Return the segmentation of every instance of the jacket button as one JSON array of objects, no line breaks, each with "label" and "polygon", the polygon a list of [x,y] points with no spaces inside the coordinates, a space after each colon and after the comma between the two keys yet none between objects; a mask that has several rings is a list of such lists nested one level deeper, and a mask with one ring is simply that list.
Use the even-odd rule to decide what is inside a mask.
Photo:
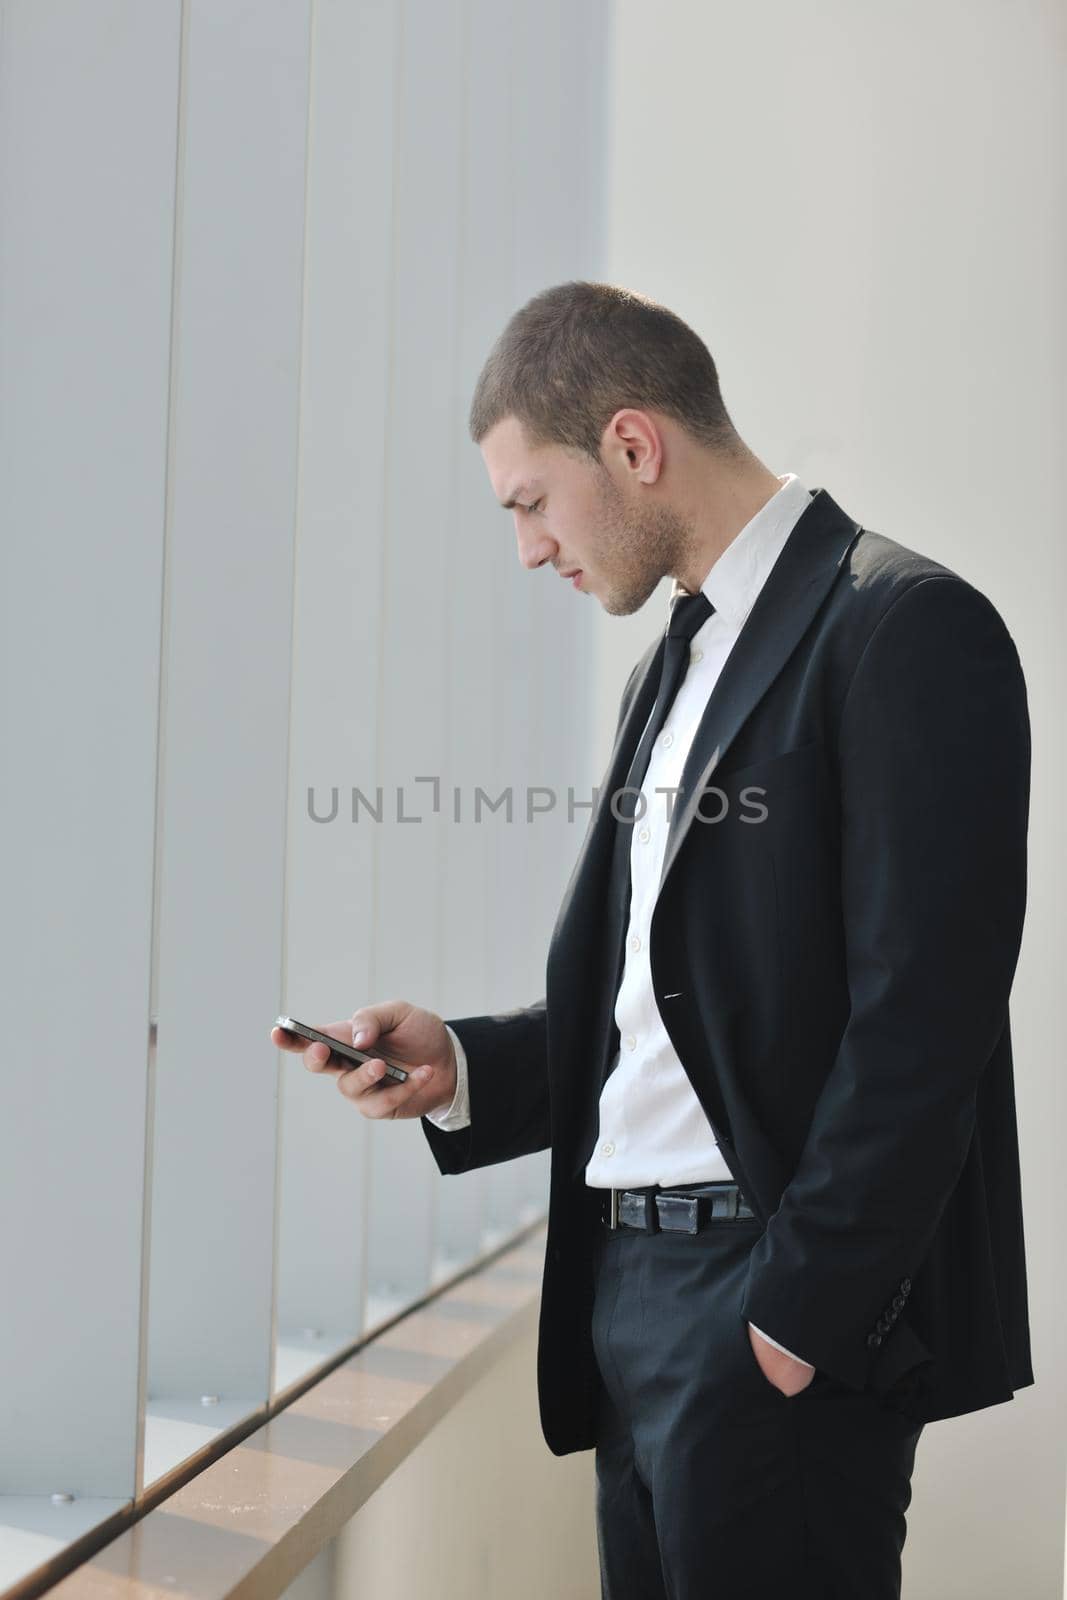
[{"label": "jacket button", "polygon": [[869,1348],[874,1348],[880,1345],[882,1341],[882,1337],[880,1333],[874,1332],[867,1336],[867,1344]]}]

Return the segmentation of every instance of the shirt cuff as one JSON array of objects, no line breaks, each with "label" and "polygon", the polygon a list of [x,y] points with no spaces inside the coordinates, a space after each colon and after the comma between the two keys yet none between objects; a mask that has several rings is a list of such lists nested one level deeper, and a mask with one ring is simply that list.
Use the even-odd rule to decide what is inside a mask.
[{"label": "shirt cuff", "polygon": [[446,1022],[445,1027],[453,1043],[457,1067],[457,1085],[451,1104],[444,1110],[439,1109],[426,1115],[426,1120],[432,1123],[443,1131],[458,1131],[471,1125],[467,1059],[463,1046],[453,1029]]},{"label": "shirt cuff", "polygon": [[795,1361],[811,1370],[815,1370],[813,1364],[804,1360],[765,1333],[754,1324],[749,1323],[750,1327],[766,1341],[777,1349],[790,1356]]}]

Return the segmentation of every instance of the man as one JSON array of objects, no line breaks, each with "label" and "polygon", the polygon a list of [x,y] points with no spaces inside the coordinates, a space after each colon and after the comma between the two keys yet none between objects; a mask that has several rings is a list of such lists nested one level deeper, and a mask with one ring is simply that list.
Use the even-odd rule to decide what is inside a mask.
[{"label": "man", "polygon": [[[420,1067],[407,1083],[383,1085],[378,1061],[340,1075],[339,1086],[368,1118],[419,1116],[441,1172],[460,1172],[552,1147],[551,1189],[538,1359],[542,1429],[555,1454],[595,1447],[601,1576],[606,1600],[897,1597],[915,1448],[924,1424],[1001,1402],[1032,1381],[1008,1003],[1023,927],[1030,751],[1025,685],[1014,644],[992,603],[949,568],[854,522],[826,491],[769,471],[735,433],[704,343],[665,307],[609,285],[574,282],[538,294],[508,322],[479,377],[470,418],[497,499],[514,513],[520,560],[531,569],[548,563],[615,616],[637,611],[668,573],[674,580],[666,628],[635,665],[623,694],[613,753],[551,938],[543,999],[512,1012],[451,1021],[399,1000],[364,1007],[329,1031]],[[322,1071],[325,1047],[311,1045],[305,1064]]]}]

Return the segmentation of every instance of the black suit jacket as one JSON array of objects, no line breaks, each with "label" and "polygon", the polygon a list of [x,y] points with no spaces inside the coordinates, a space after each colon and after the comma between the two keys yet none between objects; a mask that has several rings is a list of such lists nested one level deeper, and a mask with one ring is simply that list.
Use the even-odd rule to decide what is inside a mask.
[{"label": "black suit jacket", "polygon": [[[673,814],[648,944],[653,988],[663,1022],[732,1172],[765,1226],[751,1252],[741,1315],[844,1385],[907,1393],[909,1410],[926,1422],[986,1407],[1033,1383],[1008,1004],[1024,920],[1030,748],[1026,688],[1014,642],[990,600],[947,567],[857,524],[819,488],[783,548],[714,687],[695,737]],[[472,1126],[454,1134],[422,1123],[440,1171],[463,1172],[552,1146],[551,1185],[537,1365],[543,1434],[557,1455],[593,1446],[597,1377],[590,1336],[592,1236],[597,1225],[580,1146],[615,997],[603,921],[614,824],[611,810],[656,695],[663,638],[645,651],[625,687],[613,753],[549,944],[544,999],[503,1015],[450,1019],[468,1054]]]}]

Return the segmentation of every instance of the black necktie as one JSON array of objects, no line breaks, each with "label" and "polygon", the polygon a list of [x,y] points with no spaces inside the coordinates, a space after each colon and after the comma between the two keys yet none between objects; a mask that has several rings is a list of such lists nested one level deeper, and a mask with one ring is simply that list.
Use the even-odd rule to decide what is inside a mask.
[{"label": "black necktie", "polygon": [[609,974],[610,993],[604,997],[603,1014],[609,1019],[604,1055],[599,1065],[591,1112],[592,1121],[580,1145],[584,1153],[582,1168],[587,1163],[596,1137],[599,1098],[619,1047],[619,1034],[613,1013],[623,968],[624,946],[631,890],[630,855],[638,793],[647,771],[653,745],[661,732],[688,666],[692,638],[715,609],[702,591],[692,595],[681,594],[673,602],[666,632],[659,687],[651,716],[636,751],[622,791],[616,792],[613,805],[616,821],[605,925],[610,946],[603,970]]},{"label": "black necktie", "polygon": [[[677,596],[670,611],[659,688],[651,716],[631,764],[625,788],[639,790],[646,774],[652,747],[663,727],[688,665],[691,640],[715,609],[702,592]],[[616,831],[616,842],[623,834],[626,889],[629,890],[629,852],[632,826],[624,822]],[[626,793],[619,796],[614,809],[627,818],[632,818],[638,799],[638,795]]]}]

